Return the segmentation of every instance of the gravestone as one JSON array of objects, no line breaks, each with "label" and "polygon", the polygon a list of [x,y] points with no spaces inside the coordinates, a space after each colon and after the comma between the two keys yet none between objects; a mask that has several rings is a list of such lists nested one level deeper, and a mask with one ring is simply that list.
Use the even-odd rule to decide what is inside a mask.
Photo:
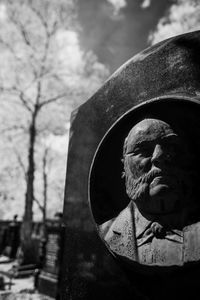
[{"label": "gravestone", "polygon": [[[200,213],[198,199],[193,193],[198,194],[200,114],[200,71],[200,31],[171,38],[145,50],[131,59],[111,76],[95,95],[72,114],[67,169],[64,214],[65,238],[61,275],[62,285],[60,299],[137,299],[180,299],[198,299],[200,291],[198,281],[200,273],[199,221]],[[126,152],[126,140],[134,132],[132,138],[146,143],[145,137],[153,136],[151,143],[168,136],[181,136],[181,142],[176,143],[179,150],[167,151],[170,156],[175,152],[174,169],[179,163],[183,151],[191,160],[188,165],[173,171],[173,182],[180,181],[180,187],[174,190],[177,197],[172,192],[169,205],[164,196],[159,205],[153,201],[146,205],[147,211],[139,203],[137,213],[131,197],[131,192],[127,193],[125,181],[127,175],[124,165],[125,155],[140,156],[140,153]],[[88,259],[85,254],[92,243],[93,259]],[[148,124],[140,123],[147,119],[158,125],[145,129]],[[136,126],[142,126],[140,138],[135,138]],[[168,243],[171,236],[167,231],[173,231],[173,251]],[[138,224],[146,222],[142,232],[137,235]],[[80,236],[89,236],[89,243],[85,246]],[[160,182],[161,173],[157,177],[152,187]],[[173,215],[168,218],[167,213],[177,213],[177,218]],[[86,271],[80,273],[80,266],[85,266]],[[172,181],[171,172],[167,182]],[[186,180],[182,180],[183,169],[185,176]],[[130,150],[133,142],[128,142]],[[95,231],[99,239],[94,238]],[[130,189],[135,191],[133,184]],[[165,183],[165,188],[171,187]],[[187,176],[192,169],[191,176]],[[77,245],[80,251],[76,251]]]},{"label": "gravestone", "polygon": [[43,223],[39,222],[34,222],[33,225],[31,237],[32,243],[32,247],[34,251],[33,251],[34,253],[32,257],[32,263],[36,265],[34,266],[37,268],[42,268],[44,259],[45,251],[44,249],[46,241],[45,232],[45,227]]},{"label": "gravestone", "polygon": [[0,253],[1,255],[3,251],[6,246],[7,237],[9,224],[11,222],[7,221],[1,221],[0,224]]},{"label": "gravestone", "polygon": [[20,244],[20,226],[21,226],[20,222],[14,220],[10,222],[9,223],[7,227],[4,231],[4,237],[3,235],[4,243],[3,241],[4,245],[3,254],[11,259],[15,259],[16,257],[17,251]]},{"label": "gravestone", "polygon": [[[57,294],[58,285],[58,281],[61,265],[60,258],[61,260],[62,242],[62,230],[60,221],[48,221],[46,225],[46,239],[45,248],[43,251],[45,251],[44,256],[42,268],[42,270],[39,276],[37,284],[38,291],[49,296],[55,298]],[[41,245],[41,251],[42,251],[42,247],[45,245]]]}]

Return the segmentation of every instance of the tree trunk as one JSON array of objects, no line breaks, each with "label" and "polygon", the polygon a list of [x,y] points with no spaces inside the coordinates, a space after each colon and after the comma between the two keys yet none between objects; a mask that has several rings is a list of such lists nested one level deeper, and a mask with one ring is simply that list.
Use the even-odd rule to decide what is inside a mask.
[{"label": "tree trunk", "polygon": [[34,256],[33,254],[32,256],[32,244],[31,239],[32,229],[33,213],[32,208],[33,210],[34,190],[34,176],[35,166],[34,153],[35,149],[36,133],[36,121],[37,109],[35,109],[35,111],[32,117],[32,121],[29,130],[29,144],[28,161],[27,182],[25,200],[25,208],[23,221],[21,233],[21,241],[23,254],[23,258],[24,262],[22,263],[34,263],[31,261]]},{"label": "tree trunk", "polygon": [[47,200],[47,184],[48,186],[47,177],[47,161],[48,149],[45,149],[45,151],[43,159],[43,195],[44,199],[43,208],[43,222],[45,228],[46,220],[46,216]]}]

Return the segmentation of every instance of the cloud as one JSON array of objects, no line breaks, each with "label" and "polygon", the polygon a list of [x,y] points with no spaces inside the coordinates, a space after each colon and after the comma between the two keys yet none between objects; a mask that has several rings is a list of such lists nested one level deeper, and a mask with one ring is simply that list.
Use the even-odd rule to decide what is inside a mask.
[{"label": "cloud", "polygon": [[50,148],[56,152],[60,154],[66,155],[67,151],[67,147],[69,138],[69,123],[68,121],[67,126],[66,134],[61,136],[62,135],[58,135],[50,134],[46,139],[45,138],[43,142],[46,147]]},{"label": "cloud", "polygon": [[141,8],[144,9],[148,8],[151,4],[151,0],[144,0],[141,5]]},{"label": "cloud", "polygon": [[125,7],[126,7],[127,3],[126,4],[126,0],[106,0],[113,6],[114,10],[114,15],[118,15],[121,9]]},{"label": "cloud", "polygon": [[2,21],[6,20],[7,16],[7,9],[5,4],[1,3],[0,6],[0,19],[1,23]]},{"label": "cloud", "polygon": [[58,54],[58,62],[63,69],[68,70],[69,73],[73,72],[77,72],[82,66],[83,62],[83,53],[81,49],[80,48],[77,32],[69,30],[60,30],[58,34],[57,35]]},{"label": "cloud", "polygon": [[65,81],[72,87],[76,88],[85,80],[83,79],[89,80],[89,76],[84,76],[86,69],[91,73],[90,80],[90,85],[92,85],[92,75],[94,80],[94,78],[98,77],[99,85],[101,84],[101,74],[104,74],[107,78],[108,74],[108,71],[105,65],[99,62],[97,57],[94,53],[90,51],[86,53],[82,50],[80,46],[78,33],[74,31],[68,30],[61,30],[57,36],[57,42],[58,48],[57,55],[56,60],[57,58],[57,67],[59,75],[62,76]]},{"label": "cloud", "polygon": [[162,18],[158,22],[156,30],[150,35],[149,40],[151,44],[154,44],[160,41],[173,36],[191,31],[197,30],[200,29],[199,17],[200,11],[200,3],[197,2],[193,0],[189,0],[187,1],[183,0],[179,0],[178,3],[171,6],[167,14]]}]

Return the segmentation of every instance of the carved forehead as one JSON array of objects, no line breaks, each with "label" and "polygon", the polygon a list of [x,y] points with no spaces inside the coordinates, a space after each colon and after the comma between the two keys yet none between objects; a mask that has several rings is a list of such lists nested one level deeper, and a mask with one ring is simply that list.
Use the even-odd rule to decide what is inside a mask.
[{"label": "carved forehead", "polygon": [[130,131],[127,138],[127,143],[130,144],[134,144],[144,140],[150,140],[160,138],[167,135],[175,134],[175,133],[169,124],[161,120],[155,119],[145,119],[135,125]]}]

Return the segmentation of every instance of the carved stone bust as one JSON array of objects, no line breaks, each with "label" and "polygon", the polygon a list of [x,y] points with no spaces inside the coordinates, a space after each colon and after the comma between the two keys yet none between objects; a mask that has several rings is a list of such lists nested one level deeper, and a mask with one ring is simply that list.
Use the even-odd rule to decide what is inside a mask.
[{"label": "carved stone bust", "polygon": [[128,132],[124,142],[123,151],[123,157],[124,173],[126,192],[130,201],[128,205],[115,217],[104,222],[98,226],[99,233],[109,249],[115,256],[133,262],[148,266],[181,266],[186,263],[200,260],[200,238],[199,205],[198,200],[195,194],[195,188],[198,176],[196,168],[195,156],[193,152],[194,147],[189,140],[184,139],[181,130],[174,129],[171,125],[161,119],[151,118],[145,118],[140,121]]}]

